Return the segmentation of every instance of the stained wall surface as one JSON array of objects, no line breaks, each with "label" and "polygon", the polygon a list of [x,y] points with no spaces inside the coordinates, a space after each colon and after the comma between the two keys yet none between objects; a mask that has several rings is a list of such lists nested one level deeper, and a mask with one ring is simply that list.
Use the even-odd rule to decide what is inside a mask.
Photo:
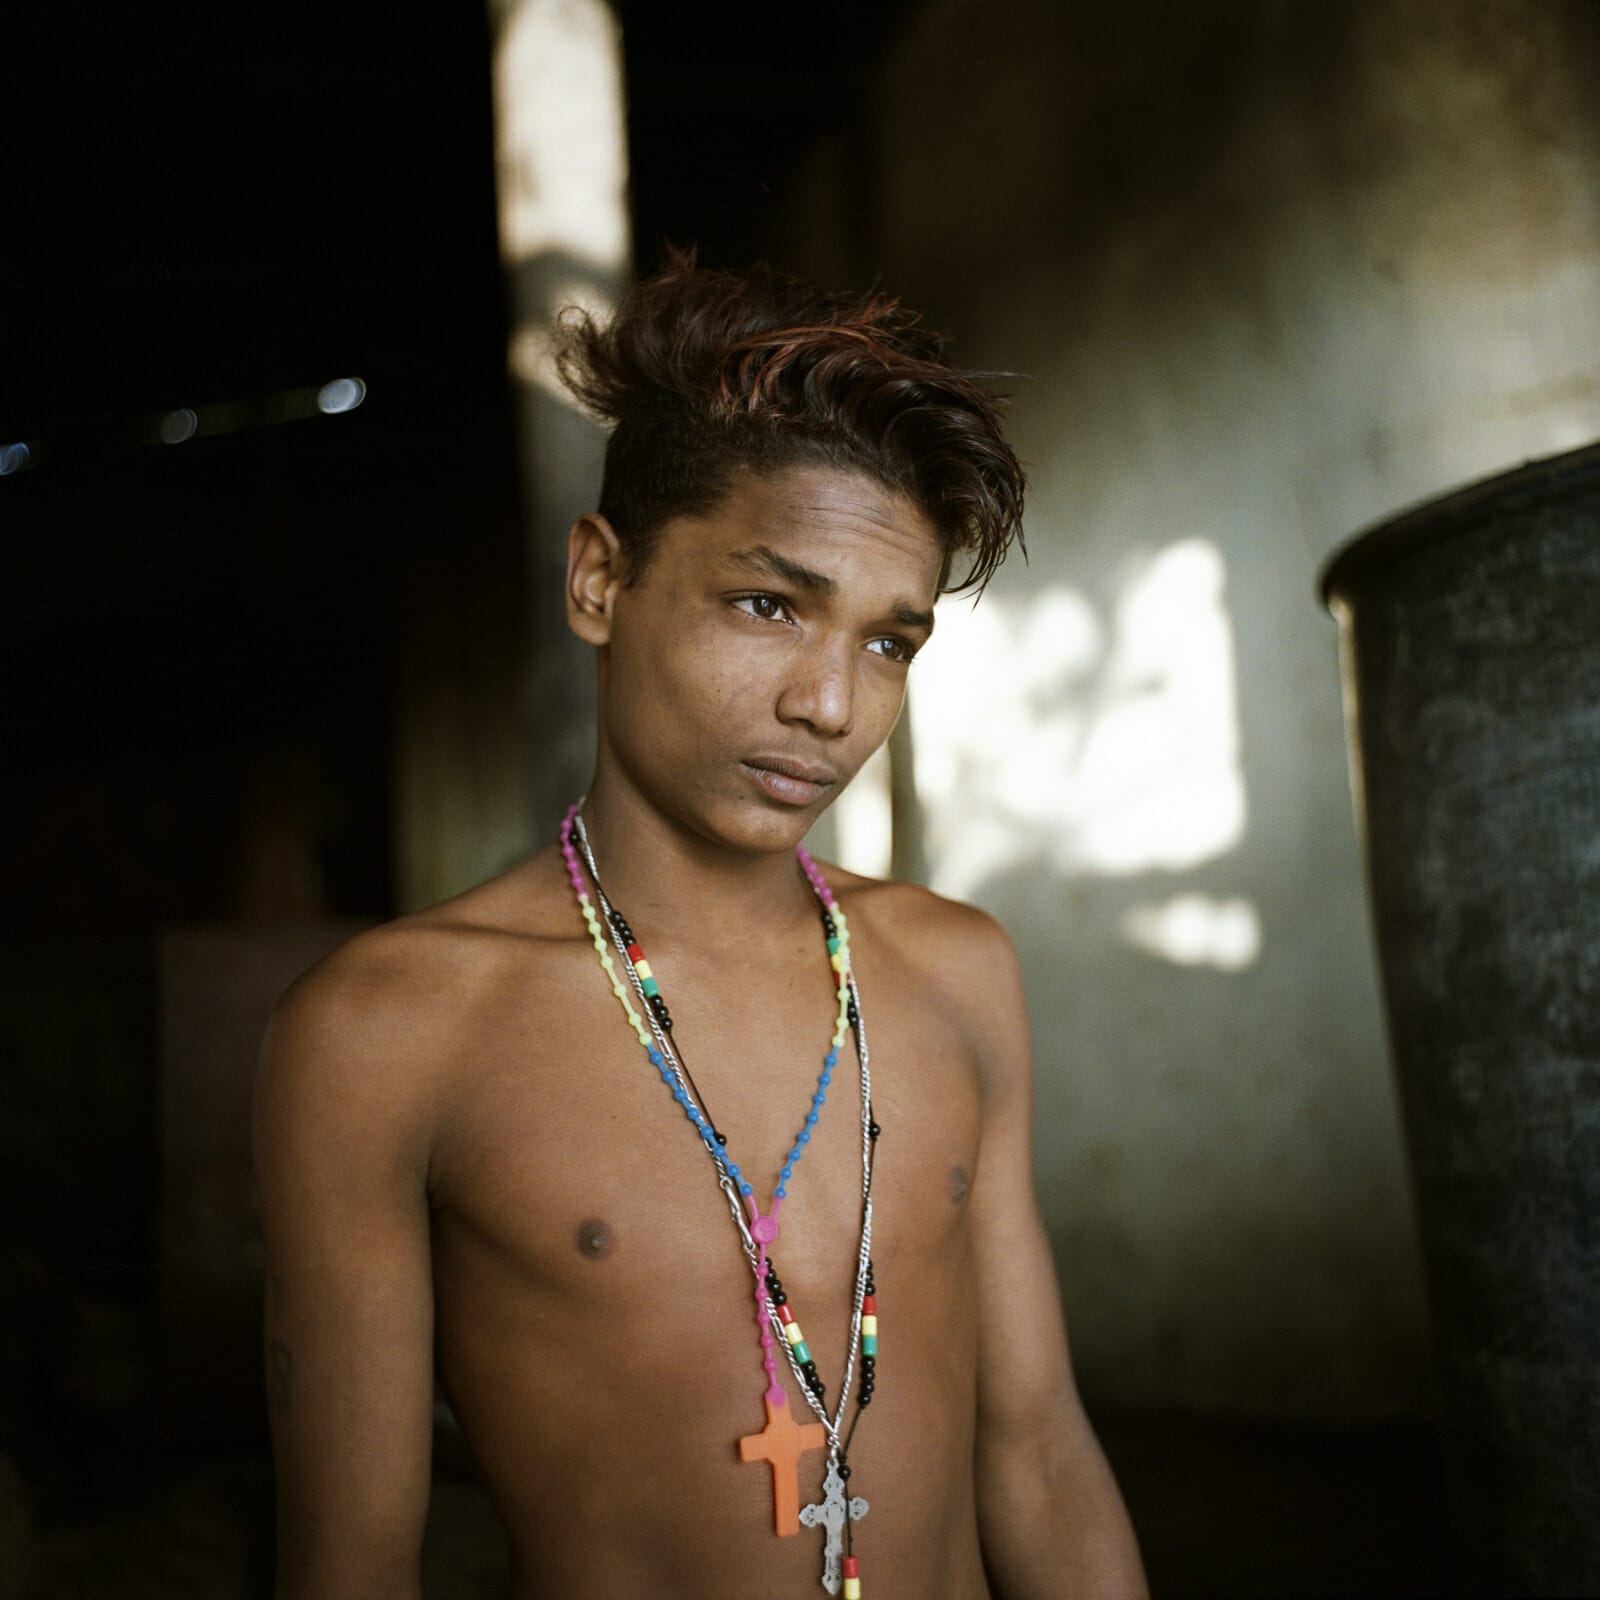
[{"label": "stained wall surface", "polygon": [[780,251],[820,277],[882,279],[950,333],[965,365],[1016,371],[1013,433],[1031,474],[1030,564],[1012,563],[977,608],[945,601],[936,639],[913,671],[912,731],[930,881],[996,911],[1022,947],[1038,1044],[1039,1180],[1085,1387],[1119,1401],[1348,1422],[1432,1406],[1416,1251],[1372,959],[1347,772],[1334,630],[1316,598],[1319,567],[1354,531],[1412,502],[1600,435],[1600,103],[1593,97],[1599,17],[1585,5],[1089,7],[1016,0],[932,7],[900,42],[857,129],[812,153]]}]

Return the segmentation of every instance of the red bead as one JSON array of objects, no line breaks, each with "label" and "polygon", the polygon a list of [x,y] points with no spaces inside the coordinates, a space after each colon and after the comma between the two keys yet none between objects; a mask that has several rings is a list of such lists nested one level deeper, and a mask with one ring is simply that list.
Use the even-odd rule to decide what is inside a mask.
[{"label": "red bead", "polygon": [[864,1315],[871,1315],[876,1314],[877,1307],[874,1294],[868,1294],[864,1296],[862,1304],[862,1311]]},{"label": "red bead", "polygon": [[787,1303],[778,1306],[777,1311],[780,1321],[786,1324],[792,1324],[795,1320],[794,1314]]},{"label": "red bead", "polygon": [[630,959],[636,964],[645,957],[641,946],[636,943],[632,943],[627,946],[627,952]]},{"label": "red bead", "polygon": [[859,1559],[852,1556],[844,1556],[842,1563],[842,1576],[848,1578],[859,1578]]}]

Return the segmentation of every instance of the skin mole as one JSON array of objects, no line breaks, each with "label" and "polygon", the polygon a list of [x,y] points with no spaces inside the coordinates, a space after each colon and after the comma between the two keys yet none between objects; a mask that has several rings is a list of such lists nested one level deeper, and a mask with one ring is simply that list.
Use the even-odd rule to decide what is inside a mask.
[{"label": "skin mole", "polygon": [[959,1204],[966,1196],[969,1186],[969,1179],[963,1167],[957,1164],[950,1167],[947,1180],[947,1192],[952,1203]]},{"label": "skin mole", "polygon": [[591,1218],[581,1221],[575,1232],[575,1243],[579,1253],[589,1260],[596,1261],[603,1259],[611,1253],[614,1246],[614,1236],[610,1225],[601,1219]]}]

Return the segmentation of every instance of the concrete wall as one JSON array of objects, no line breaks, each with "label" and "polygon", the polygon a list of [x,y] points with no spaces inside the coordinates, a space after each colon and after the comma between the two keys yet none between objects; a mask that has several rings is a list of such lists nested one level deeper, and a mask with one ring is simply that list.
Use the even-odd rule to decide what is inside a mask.
[{"label": "concrete wall", "polygon": [[1038,1044],[1040,1181],[1085,1387],[1120,1401],[1351,1421],[1431,1404],[1415,1249],[1373,971],[1346,770],[1334,632],[1315,595],[1319,566],[1357,528],[1414,500],[1600,435],[1600,141],[1595,9],[1573,4],[1083,6],[1011,0],[930,7],[900,42],[857,130],[813,152],[774,251],[819,276],[883,280],[950,332],[966,365],[1017,369],[1014,435],[1031,471],[1030,566],[1008,569],[975,611],[945,603],[937,640],[913,671],[913,731],[932,882],[997,911],[1024,950]]}]

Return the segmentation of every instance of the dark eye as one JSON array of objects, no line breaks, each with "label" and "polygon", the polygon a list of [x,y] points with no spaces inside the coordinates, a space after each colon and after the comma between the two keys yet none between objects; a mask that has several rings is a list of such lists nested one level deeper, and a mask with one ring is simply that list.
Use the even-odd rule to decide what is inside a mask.
[{"label": "dark eye", "polygon": [[915,646],[908,640],[894,636],[887,636],[870,641],[868,648],[886,659],[908,665],[917,654]]},{"label": "dark eye", "polygon": [[777,597],[770,594],[760,593],[742,597],[734,602],[737,606],[747,609],[749,613],[764,620],[781,620],[787,609],[785,603]]}]

